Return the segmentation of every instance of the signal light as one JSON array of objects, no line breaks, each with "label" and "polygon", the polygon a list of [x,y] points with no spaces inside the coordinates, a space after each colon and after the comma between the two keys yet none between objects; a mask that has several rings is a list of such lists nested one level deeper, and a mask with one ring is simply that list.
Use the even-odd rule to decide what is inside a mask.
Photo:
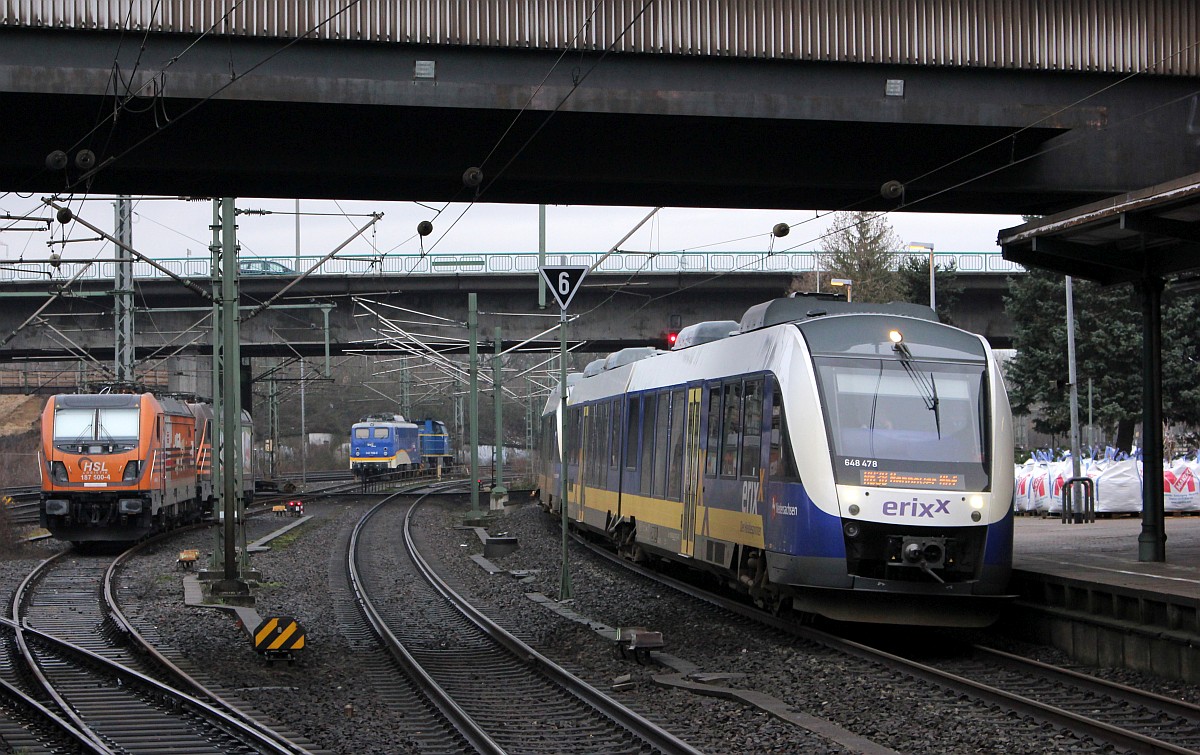
[{"label": "signal light", "polygon": [[667,331],[665,335],[665,342],[668,349],[672,349],[675,345],[677,341],[678,337],[678,331]]}]

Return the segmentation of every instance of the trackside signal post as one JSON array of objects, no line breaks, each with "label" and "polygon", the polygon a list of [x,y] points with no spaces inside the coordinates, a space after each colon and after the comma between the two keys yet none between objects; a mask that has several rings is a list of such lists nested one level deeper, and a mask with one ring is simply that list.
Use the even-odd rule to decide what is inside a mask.
[{"label": "trackside signal post", "polygon": [[572,594],[568,555],[568,513],[567,498],[568,486],[567,479],[568,465],[565,436],[567,395],[566,338],[567,324],[566,311],[589,269],[585,266],[551,266],[543,265],[538,270],[560,307],[560,430],[558,434],[560,453],[560,500],[562,535],[562,559],[559,601],[571,600]]}]

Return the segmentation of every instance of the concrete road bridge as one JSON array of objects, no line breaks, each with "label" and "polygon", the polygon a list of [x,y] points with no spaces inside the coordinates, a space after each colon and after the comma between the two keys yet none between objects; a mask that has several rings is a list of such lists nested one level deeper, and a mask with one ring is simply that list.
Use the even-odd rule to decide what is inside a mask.
[{"label": "concrete road bridge", "polygon": [[[316,265],[312,274],[301,279],[295,272],[248,274],[241,276],[241,354],[248,358],[337,355],[356,353],[416,354],[425,351],[466,353],[468,293],[477,293],[481,338],[491,340],[494,327],[501,327],[505,349],[529,340],[524,349],[557,349],[558,308],[552,296],[539,292],[538,254],[339,256]],[[627,346],[664,345],[665,333],[695,322],[739,318],[752,305],[785,294],[796,275],[816,270],[820,256],[812,252],[631,253],[609,254],[587,278],[571,306],[570,343],[579,352],[604,354]],[[58,269],[42,263],[0,267],[0,297],[8,300],[0,315],[0,362],[114,359],[113,263],[63,262]],[[140,373],[178,355],[205,359],[211,352],[212,303],[142,261],[135,264],[135,353]],[[997,348],[1010,346],[1012,330],[1001,303],[1009,276],[1023,271],[994,253],[935,255],[938,266],[956,266],[963,293],[950,315],[959,326],[985,335]],[[203,288],[209,285],[209,260],[190,258],[157,261],[168,271]],[[307,270],[321,259],[242,258],[245,269]],[[546,255],[550,264],[594,265],[599,254]]]},{"label": "concrete road bridge", "polygon": [[0,7],[0,106],[5,114],[4,148],[0,152],[0,191],[70,195],[80,193],[675,206],[942,211],[1044,214],[1200,171],[1199,14],[1192,1],[888,0],[530,0],[516,4],[483,0],[114,0],[23,0]]}]

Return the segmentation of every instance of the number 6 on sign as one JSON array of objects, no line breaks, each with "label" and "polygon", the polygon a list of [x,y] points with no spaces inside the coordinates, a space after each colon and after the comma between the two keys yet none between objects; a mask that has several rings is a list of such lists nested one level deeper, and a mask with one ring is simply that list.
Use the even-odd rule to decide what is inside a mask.
[{"label": "number 6 on sign", "polygon": [[581,266],[543,266],[539,268],[540,274],[562,310],[566,310],[581,284],[588,271],[588,267],[580,265]]}]

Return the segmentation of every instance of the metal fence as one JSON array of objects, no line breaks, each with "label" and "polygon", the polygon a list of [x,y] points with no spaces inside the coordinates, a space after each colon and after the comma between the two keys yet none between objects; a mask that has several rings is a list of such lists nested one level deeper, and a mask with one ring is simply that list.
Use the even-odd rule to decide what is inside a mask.
[{"label": "metal fence", "polygon": [[[815,252],[790,252],[774,253],[732,251],[703,253],[675,252],[620,252],[603,258],[601,253],[547,253],[547,265],[592,265],[601,260],[594,273],[620,274],[731,273],[803,273],[821,270],[822,254]],[[467,274],[537,274],[540,259],[536,253],[480,253],[476,254],[429,254],[341,255],[322,262],[312,273],[317,275],[348,276],[429,276]],[[1006,274],[1025,272],[1021,266],[1003,259],[999,252],[935,254],[935,265],[948,268],[952,265],[958,272]],[[71,278],[87,263],[65,259],[56,269],[45,263],[0,263],[0,281],[46,282],[48,273],[56,280]],[[245,257],[279,263],[285,269],[276,274],[242,274],[243,280],[279,277],[308,271],[322,257]],[[207,278],[210,274],[210,262],[208,258],[158,259],[157,263],[180,277]],[[80,280],[99,280],[115,278],[115,262],[94,263],[80,276]],[[134,276],[138,278],[161,278],[165,275],[146,262],[134,262]],[[897,264],[910,258],[925,262],[929,254],[897,253]]]}]

